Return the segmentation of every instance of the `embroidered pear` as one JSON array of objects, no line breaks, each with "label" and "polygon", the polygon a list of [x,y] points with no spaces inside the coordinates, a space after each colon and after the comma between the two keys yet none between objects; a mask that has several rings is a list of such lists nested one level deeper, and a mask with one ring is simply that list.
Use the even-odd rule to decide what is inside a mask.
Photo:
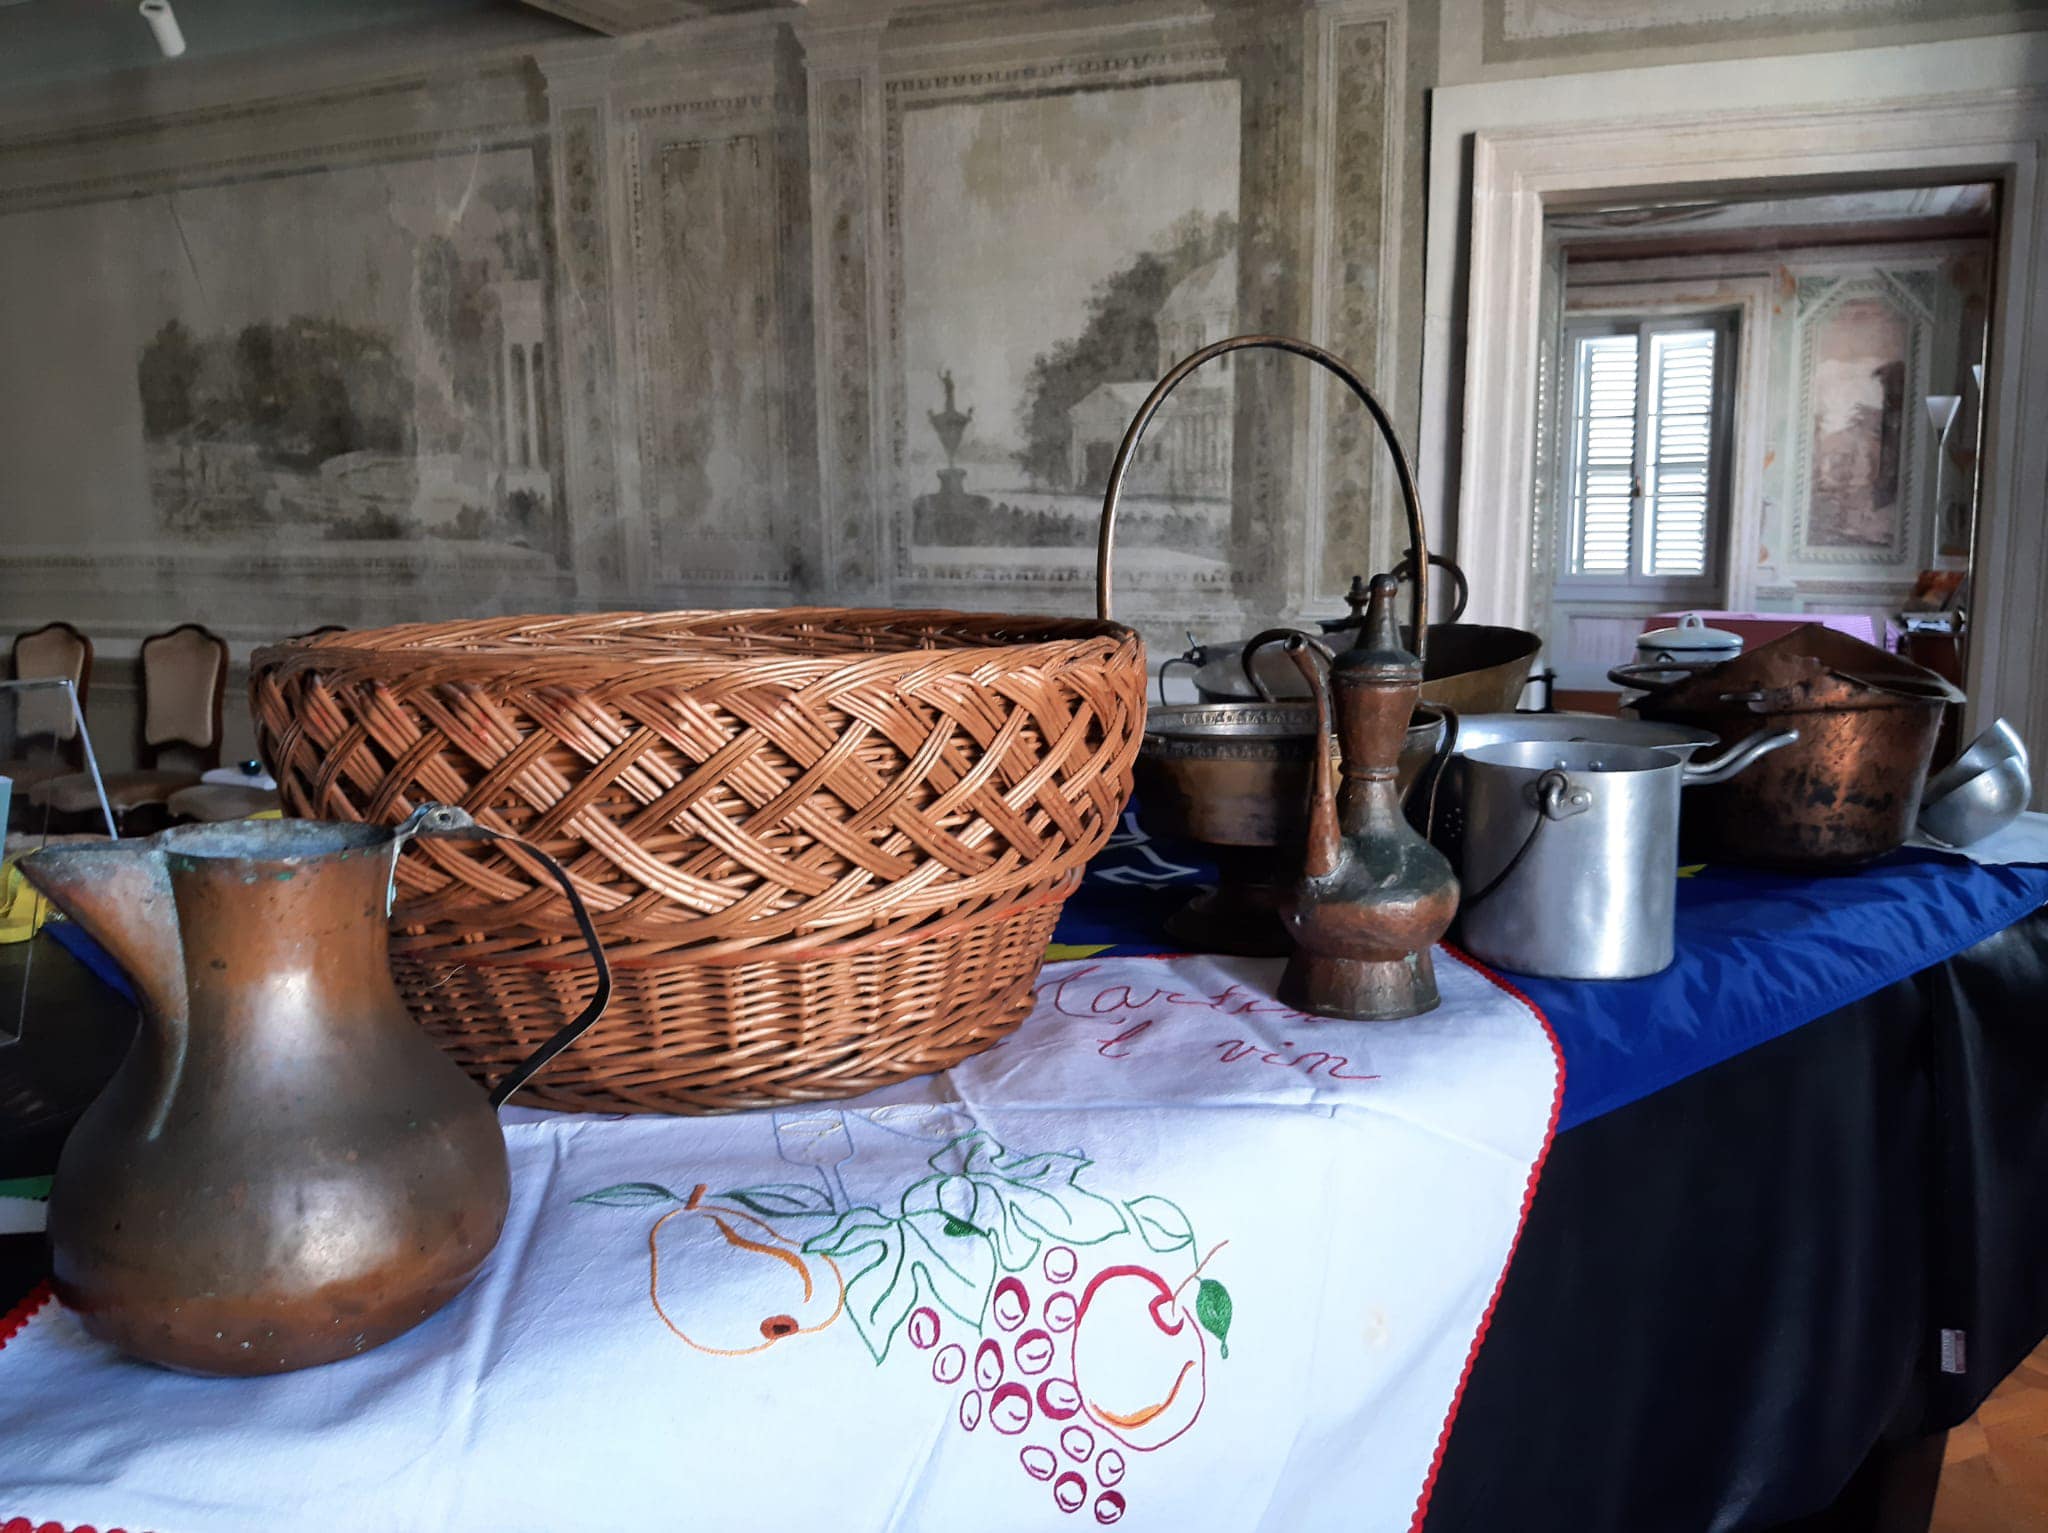
[{"label": "embroidered pear", "polygon": [[698,1184],[683,1205],[664,1214],[649,1232],[651,1298],[658,1315],[677,1337],[695,1349],[717,1356],[741,1356],[764,1351],[791,1338],[814,1334],[832,1325],[844,1311],[844,1278],[831,1258],[809,1254],[753,1213],[705,1202],[706,1185]]}]

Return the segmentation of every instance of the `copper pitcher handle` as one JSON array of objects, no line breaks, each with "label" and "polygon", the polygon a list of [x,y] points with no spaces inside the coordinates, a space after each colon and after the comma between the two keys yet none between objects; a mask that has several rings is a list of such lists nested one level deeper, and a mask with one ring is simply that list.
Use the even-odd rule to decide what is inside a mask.
[{"label": "copper pitcher handle", "polygon": [[[1112,617],[1111,584],[1115,523],[1126,470],[1150,421],[1166,397],[1198,367],[1219,356],[1242,349],[1274,349],[1301,356],[1334,373],[1369,412],[1393,460],[1411,537],[1408,557],[1418,571],[1427,569],[1429,556],[1418,497],[1410,467],[1387,412],[1356,372],[1334,354],[1310,342],[1276,335],[1243,335],[1219,340],[1187,356],[1166,373],[1140,406],[1120,444],[1108,478],[1098,536],[1097,581],[1098,618],[1108,622]],[[1419,579],[1411,585],[1410,619],[1415,637],[1413,649],[1418,658],[1426,658],[1427,581]]]},{"label": "copper pitcher handle", "polygon": [[1244,643],[1240,651],[1240,669],[1261,703],[1272,704],[1278,701],[1254,668],[1254,655],[1269,645],[1299,639],[1320,655],[1325,665],[1334,663],[1334,654],[1330,646],[1313,636],[1292,628],[1280,627],[1263,631]]},{"label": "copper pitcher handle", "polygon": [[583,900],[564,869],[547,852],[524,839],[477,824],[468,812],[449,805],[430,804],[419,807],[397,830],[398,848],[414,836],[485,841],[518,848],[544,867],[561,888],[569,904],[596,971],[596,985],[591,998],[578,1015],[532,1051],[487,1093],[494,1110],[594,1025],[608,1006],[612,988],[611,968]]}]

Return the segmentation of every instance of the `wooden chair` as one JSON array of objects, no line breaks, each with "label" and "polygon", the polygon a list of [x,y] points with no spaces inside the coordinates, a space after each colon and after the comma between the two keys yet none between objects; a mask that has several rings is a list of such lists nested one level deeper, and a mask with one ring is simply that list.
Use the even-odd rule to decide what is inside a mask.
[{"label": "wooden chair", "polygon": [[[22,803],[35,785],[81,770],[84,764],[83,745],[69,700],[59,691],[52,689],[14,693],[14,759],[0,760],[0,775],[11,778]],[[69,623],[56,621],[16,636],[10,650],[12,674],[16,680],[62,678],[73,681],[82,716],[89,691],[94,650],[89,639]]]},{"label": "wooden chair", "polygon": [[[139,809],[163,806],[172,794],[198,783],[203,772],[220,765],[222,712],[229,658],[227,642],[200,624],[188,623],[144,639],[140,649],[143,706],[136,771],[109,774],[103,779],[108,802],[118,819]],[[80,773],[43,783],[31,792],[31,800],[61,815],[86,814],[98,808],[90,775]],[[192,763],[189,767],[165,764],[173,752]]]},{"label": "wooden chair", "polygon": [[[276,790],[240,783],[204,782],[175,792],[165,803],[171,819],[215,823],[250,818],[260,814],[282,812],[281,800]],[[312,637],[345,630],[345,625],[330,623],[287,636],[294,639]]]}]

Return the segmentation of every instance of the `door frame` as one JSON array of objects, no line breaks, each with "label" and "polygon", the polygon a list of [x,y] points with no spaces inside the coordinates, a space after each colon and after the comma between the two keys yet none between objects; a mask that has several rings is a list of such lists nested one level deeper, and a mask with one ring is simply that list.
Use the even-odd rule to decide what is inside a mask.
[{"label": "door frame", "polygon": [[2048,595],[2048,434],[2025,426],[2048,417],[2048,345],[2026,345],[2032,316],[2048,317],[2048,211],[2038,180],[2048,128],[2048,56],[1998,36],[1920,45],[1634,69],[1446,88],[1433,92],[1426,262],[1421,482],[1434,542],[1455,550],[1472,583],[1471,614],[1480,621],[1525,625],[1535,607],[1534,458],[1540,286],[1545,215],[1637,194],[1744,194],[1967,180],[1998,181],[2002,194],[1985,395],[1984,451],[1966,731],[2001,715],[2015,723],[2039,759],[2048,759],[2048,631],[2036,620]]}]

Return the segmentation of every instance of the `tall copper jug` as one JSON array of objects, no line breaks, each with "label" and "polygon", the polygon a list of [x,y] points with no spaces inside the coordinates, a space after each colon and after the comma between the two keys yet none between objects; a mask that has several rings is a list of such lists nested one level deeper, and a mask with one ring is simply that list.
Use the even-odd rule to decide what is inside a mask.
[{"label": "tall copper jug", "polygon": [[428,805],[399,828],[283,820],[182,827],[145,840],[46,848],[21,859],[22,874],[103,945],[136,985],[145,1023],[128,1055],[66,1141],[53,1186],[48,1217],[56,1293],[92,1333],[135,1357],[206,1375],[275,1373],[346,1358],[401,1334],[460,1293],[497,1244],[509,1201],[507,1157],[494,1106],[597,1019],[610,988],[602,954],[574,887],[548,862],[571,901],[601,977],[595,1001],[487,1097],[419,1030],[395,992],[386,957],[395,860],[411,836],[443,834],[511,840],[475,826],[462,811]]},{"label": "tall copper jug", "polygon": [[[1404,648],[1393,609],[1398,583],[1390,574],[1374,578],[1365,626],[1357,643],[1329,661],[1327,678],[1309,640],[1293,635],[1287,648],[1314,695],[1318,738],[1302,876],[1283,902],[1282,915],[1296,944],[1278,990],[1279,999],[1308,1013],[1354,1020],[1390,1020],[1429,1011],[1439,1003],[1431,950],[1455,916],[1460,889],[1446,859],[1408,822],[1397,783],[1397,764],[1421,686],[1422,662]],[[1334,728],[1341,755],[1341,788],[1332,781],[1330,744]]]}]

